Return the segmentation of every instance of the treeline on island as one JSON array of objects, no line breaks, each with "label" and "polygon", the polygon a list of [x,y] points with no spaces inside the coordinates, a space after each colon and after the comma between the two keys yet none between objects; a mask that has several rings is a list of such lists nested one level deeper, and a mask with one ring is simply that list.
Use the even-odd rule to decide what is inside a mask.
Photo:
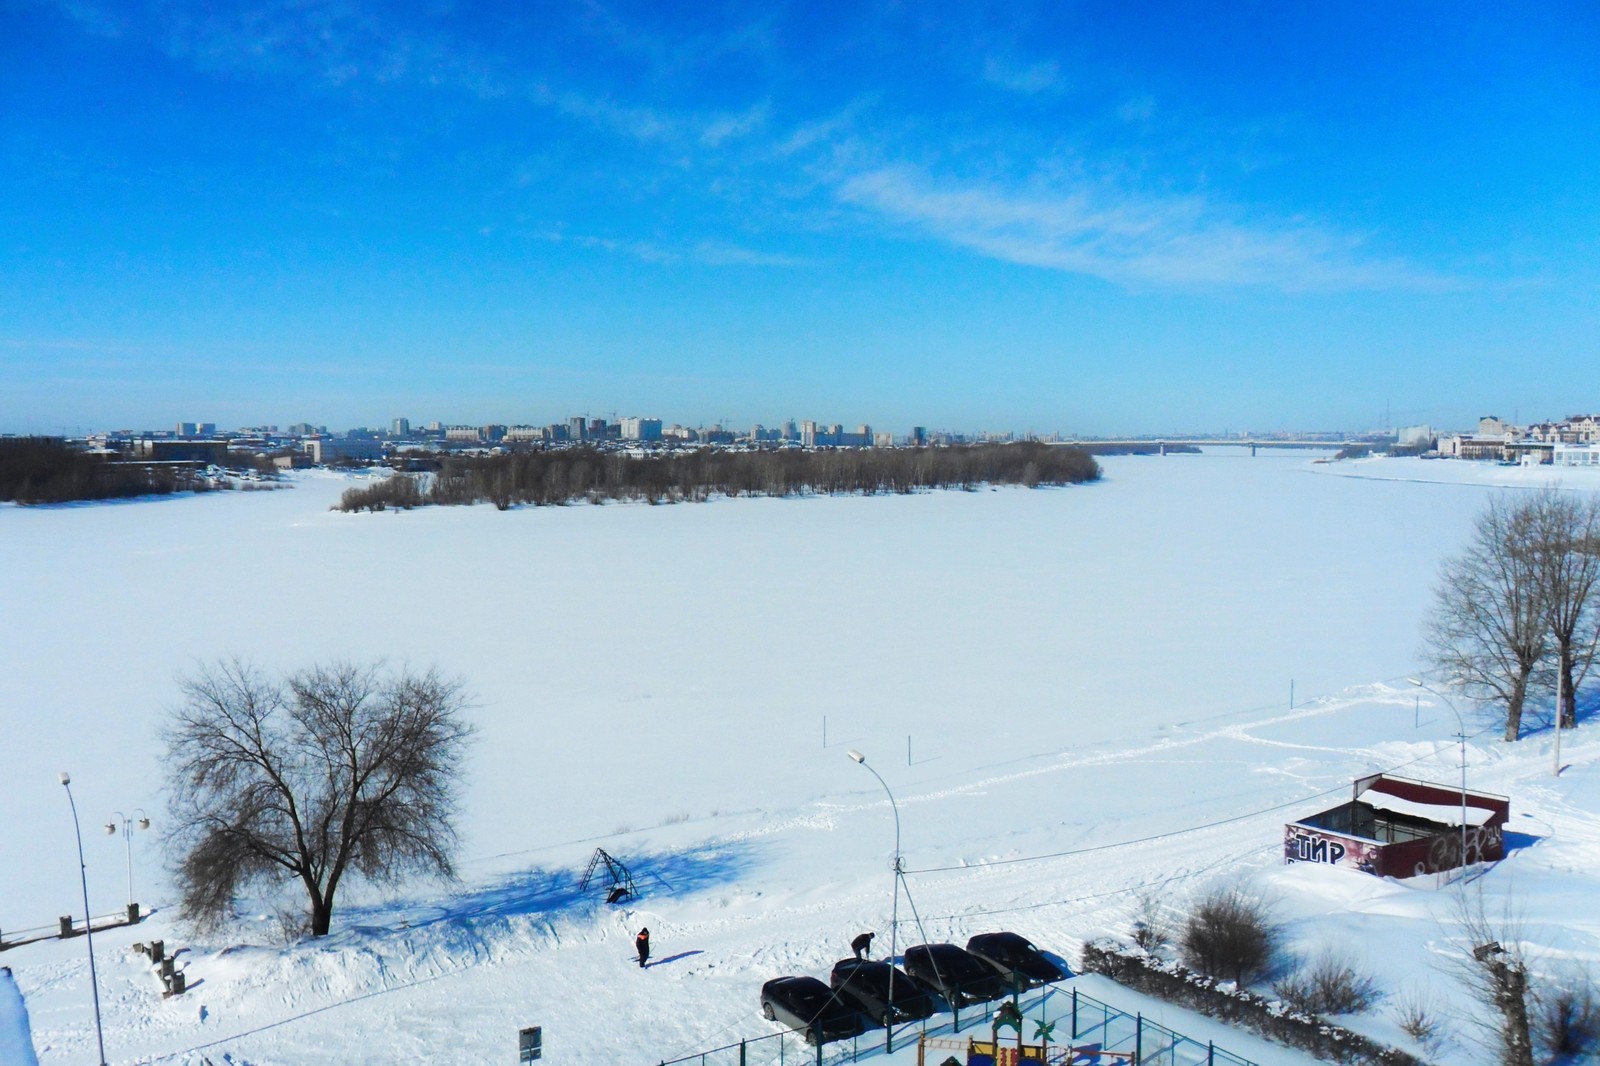
[{"label": "treeline on island", "polygon": [[1101,470],[1093,457],[1081,448],[1026,442],[911,449],[710,451],[643,456],[581,448],[445,458],[424,487],[421,479],[400,473],[371,486],[346,490],[337,509],[349,511],[490,502],[503,510],[515,505],[562,505],[582,501],[639,500],[652,504],[705,500],[714,496],[790,496],[806,494],[901,494],[932,488],[972,489],[981,484],[1057,486],[1098,480]]},{"label": "treeline on island", "polygon": [[43,504],[119,498],[171,493],[180,487],[180,474],[173,469],[133,463],[112,463],[106,455],[82,451],[61,438],[45,437],[0,438],[0,502]]}]

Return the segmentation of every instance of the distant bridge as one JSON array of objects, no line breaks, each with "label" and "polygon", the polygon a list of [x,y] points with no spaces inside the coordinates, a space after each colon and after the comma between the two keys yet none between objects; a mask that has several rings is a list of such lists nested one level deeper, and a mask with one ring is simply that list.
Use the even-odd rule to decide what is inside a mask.
[{"label": "distant bridge", "polygon": [[1058,443],[1065,445],[1092,447],[1157,447],[1159,455],[1166,455],[1168,446],[1215,447],[1248,447],[1252,456],[1256,455],[1258,448],[1276,448],[1336,450],[1351,446],[1361,446],[1371,442],[1340,439],[1283,439],[1231,438],[1225,439],[1131,438],[1122,439],[1065,440]]}]

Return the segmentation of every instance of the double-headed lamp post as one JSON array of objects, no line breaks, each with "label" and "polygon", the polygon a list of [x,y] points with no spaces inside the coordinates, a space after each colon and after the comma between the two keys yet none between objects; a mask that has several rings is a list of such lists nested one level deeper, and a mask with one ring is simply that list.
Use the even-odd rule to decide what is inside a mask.
[{"label": "double-headed lamp post", "polygon": [[1407,678],[1408,683],[1429,692],[1443,700],[1457,718],[1461,783],[1461,863],[1464,876],[1468,860],[1467,841],[1467,799],[1465,734],[1464,723],[1459,711],[1450,698],[1417,678]]},{"label": "double-headed lamp post", "polygon": [[103,826],[107,835],[116,835],[120,825],[126,848],[128,901],[130,921],[134,920],[132,910],[134,902],[131,855],[131,839],[132,829],[148,830],[152,824],[142,808],[136,808],[135,813],[140,817],[132,818],[119,811],[114,812],[114,818]]},{"label": "double-headed lamp post", "polygon": [[89,956],[97,1042],[100,1066],[106,1066],[106,1060],[103,1036],[95,961],[92,939],[92,915],[89,905],[86,878],[86,865],[84,861],[81,831],[75,804],[70,787],[70,774],[63,770],[59,775],[60,784],[66,789],[73,816],[80,866],[80,876],[85,912],[85,932]]},{"label": "double-headed lamp post", "polygon": [[889,959],[888,1000],[886,1011],[886,1052],[892,1052],[893,1023],[896,1008],[894,999],[895,959],[897,955],[898,896],[902,871],[900,818],[897,804],[888,785],[877,771],[867,763],[864,754],[851,748],[847,753],[849,758],[869,770],[882,786],[890,802],[895,824],[895,841],[893,865],[893,892],[891,922],[891,946]]}]

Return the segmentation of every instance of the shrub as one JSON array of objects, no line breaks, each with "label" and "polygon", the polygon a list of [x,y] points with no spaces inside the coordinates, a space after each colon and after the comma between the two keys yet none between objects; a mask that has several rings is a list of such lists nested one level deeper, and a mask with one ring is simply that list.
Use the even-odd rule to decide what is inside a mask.
[{"label": "shrub", "polygon": [[1532,1022],[1536,1039],[1550,1057],[1557,1058],[1580,1055],[1600,1045],[1600,999],[1597,995],[1593,974],[1580,967],[1573,967],[1552,978],[1551,987],[1536,995]]},{"label": "shrub", "polygon": [[1207,891],[1196,900],[1180,931],[1179,945],[1184,963],[1193,970],[1242,985],[1268,975],[1275,964],[1281,941],[1281,932],[1266,902],[1237,884],[1217,886]]},{"label": "shrub", "polygon": [[364,487],[347,489],[342,495],[337,509],[346,512],[363,510],[379,511],[391,506],[404,509],[420,506],[424,501],[416,478],[398,474]]},{"label": "shrub", "polygon": [[1376,984],[1372,978],[1358,973],[1348,959],[1325,951],[1291,975],[1276,983],[1272,988],[1279,999],[1297,1009],[1312,1015],[1347,1014],[1364,1012],[1372,1007],[1379,998]]},{"label": "shrub", "polygon": [[1399,1028],[1430,1053],[1435,1053],[1443,1035],[1443,1024],[1438,1006],[1434,999],[1426,993],[1412,990],[1401,995],[1394,1003],[1392,1018]]},{"label": "shrub", "polygon": [[1171,941],[1174,924],[1161,899],[1154,891],[1145,891],[1137,898],[1130,938],[1143,951],[1153,954],[1166,947]]}]

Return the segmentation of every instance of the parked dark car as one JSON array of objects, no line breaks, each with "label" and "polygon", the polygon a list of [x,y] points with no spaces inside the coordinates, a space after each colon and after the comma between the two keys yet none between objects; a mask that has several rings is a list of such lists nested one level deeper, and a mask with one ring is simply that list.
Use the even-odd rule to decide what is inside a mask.
[{"label": "parked dark car", "polygon": [[[888,962],[847,957],[835,964],[830,975],[830,985],[879,1025],[884,1026],[928,1017],[936,1010],[936,1003],[923,987],[904,972],[894,969]],[[891,1010],[890,989],[891,973],[893,977],[893,997]]]},{"label": "parked dark car", "polygon": [[761,988],[761,1011],[767,1019],[777,1021],[803,1032],[806,1042],[813,1044],[854,1037],[866,1031],[867,1026],[855,1006],[817,979],[807,976],[789,976],[769,980]]},{"label": "parked dark car", "polygon": [[1000,998],[1009,992],[1009,985],[995,969],[956,945],[946,943],[912,946],[903,955],[906,972],[919,981],[939,992],[954,1008]]},{"label": "parked dark car", "polygon": [[1008,983],[1016,983],[1022,990],[1065,979],[1067,975],[1025,938],[1013,932],[1006,931],[974,935],[967,941],[966,950],[1001,973]]}]

